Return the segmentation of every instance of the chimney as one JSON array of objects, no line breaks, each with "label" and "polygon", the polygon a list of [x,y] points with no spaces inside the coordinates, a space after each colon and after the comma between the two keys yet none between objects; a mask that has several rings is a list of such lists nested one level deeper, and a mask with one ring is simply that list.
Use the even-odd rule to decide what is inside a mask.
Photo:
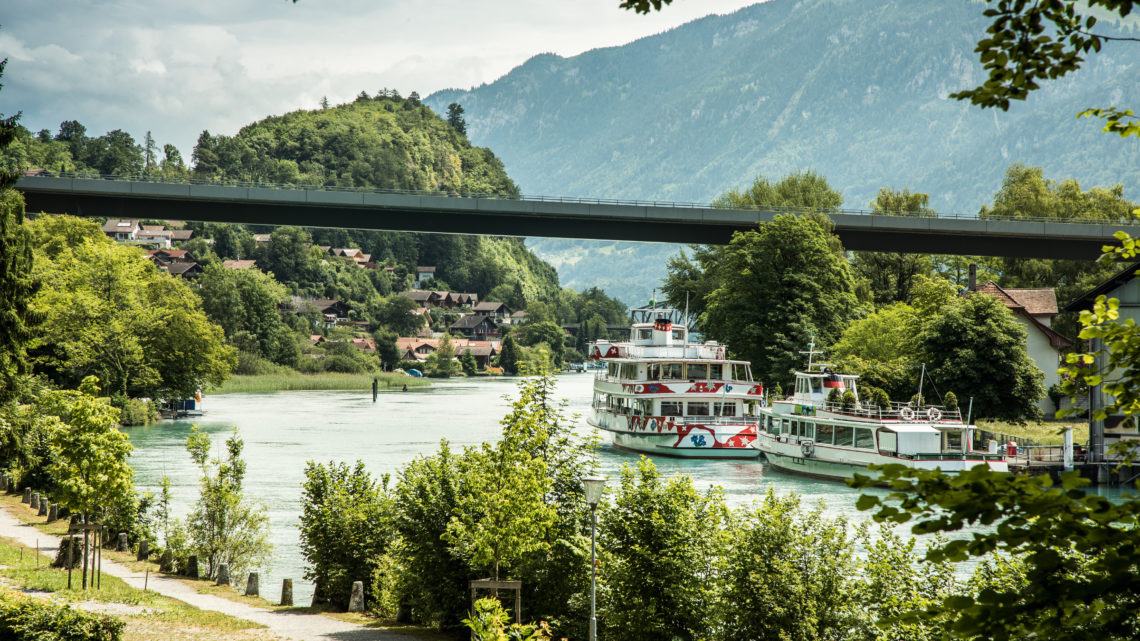
[{"label": "chimney", "polygon": [[977,283],[976,284],[977,272],[977,265],[972,263],[969,266],[969,278],[968,291],[976,291]]}]

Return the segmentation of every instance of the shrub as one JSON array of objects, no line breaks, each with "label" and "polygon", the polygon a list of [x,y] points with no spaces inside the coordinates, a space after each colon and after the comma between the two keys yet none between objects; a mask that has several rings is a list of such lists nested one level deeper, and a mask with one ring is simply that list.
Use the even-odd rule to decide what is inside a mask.
[{"label": "shrub", "polygon": [[339,354],[334,354],[328,356],[321,361],[323,371],[331,372],[350,373],[354,374],[368,372],[367,368],[361,363],[345,355]]},{"label": "shrub", "polygon": [[240,375],[294,374],[292,368],[277,364],[255,354],[245,351],[238,351],[238,364],[234,373]]},{"label": "shrub", "polygon": [[956,395],[952,392],[947,392],[943,400],[944,407],[949,411],[954,411],[958,409],[958,401]]},{"label": "shrub", "polygon": [[551,632],[545,622],[530,624],[509,623],[509,616],[498,600],[491,598],[484,598],[476,601],[474,605],[474,612],[470,618],[462,620],[464,624],[471,630],[471,638],[476,641],[500,641],[506,639],[516,639],[520,641],[549,641],[552,637]]},{"label": "shrub", "polygon": [[837,388],[832,388],[828,394],[827,399],[827,404],[839,404],[842,400],[842,392]]},{"label": "shrub", "polygon": [[848,412],[855,410],[857,401],[853,391],[847,390],[842,394],[841,401],[843,411]]},{"label": "shrub", "polygon": [[158,411],[157,404],[151,401],[146,401],[138,399],[132,399],[120,394],[111,397],[111,404],[121,410],[119,422],[121,426],[130,426],[145,425],[158,419]]},{"label": "shrub", "polygon": [[0,638],[13,641],[120,641],[125,625],[123,621],[109,616],[84,612],[67,606],[42,602],[19,594],[4,588],[0,588]]}]

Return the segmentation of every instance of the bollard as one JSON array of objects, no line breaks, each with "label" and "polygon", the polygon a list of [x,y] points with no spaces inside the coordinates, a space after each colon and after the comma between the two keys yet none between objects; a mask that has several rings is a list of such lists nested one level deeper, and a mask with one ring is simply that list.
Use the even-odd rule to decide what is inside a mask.
[{"label": "bollard", "polygon": [[31,488],[25,488],[24,493],[22,499],[22,503],[26,504],[30,503],[32,492]]},{"label": "bollard", "polygon": [[293,583],[291,579],[283,579],[282,588],[282,593],[280,605],[285,606],[293,606]]},{"label": "bollard", "polygon": [[7,492],[9,483],[8,482],[8,474],[0,475],[0,491]]},{"label": "bollard", "polygon": [[318,596],[320,592],[319,583],[315,582],[313,586],[313,590],[311,602],[310,607],[316,607],[318,604]]},{"label": "bollard", "polygon": [[129,551],[129,545],[128,534],[125,532],[119,532],[117,539],[117,551],[121,552],[125,552]]},{"label": "bollard", "polygon": [[149,556],[149,541],[145,539],[141,541],[140,540],[137,555],[137,560],[142,561],[148,560]]},{"label": "bollard", "polygon": [[173,572],[174,568],[174,563],[172,553],[167,549],[162,552],[159,561],[159,572]]},{"label": "bollard", "polygon": [[259,575],[255,571],[249,574],[245,591],[245,595],[250,596],[259,596]]},{"label": "bollard", "polygon": [[352,587],[351,595],[348,610],[350,612],[364,612],[364,604],[363,585],[362,581],[354,581]]},{"label": "bollard", "polygon": [[196,555],[191,555],[187,558],[186,565],[186,570],[185,575],[196,579],[199,577],[198,558]]},{"label": "bollard", "polygon": [[39,503],[37,515],[40,516],[46,516],[48,513],[50,505],[50,501],[46,498],[42,498]]},{"label": "bollard", "polygon": [[58,504],[51,504],[48,511],[47,518],[47,522],[52,522],[59,519],[59,508]]},{"label": "bollard", "polygon": [[35,510],[39,509],[40,496],[38,492],[33,492],[30,499],[29,504],[30,508]]},{"label": "bollard", "polygon": [[216,579],[216,585],[229,585],[230,581],[228,566],[228,564],[219,564]]}]

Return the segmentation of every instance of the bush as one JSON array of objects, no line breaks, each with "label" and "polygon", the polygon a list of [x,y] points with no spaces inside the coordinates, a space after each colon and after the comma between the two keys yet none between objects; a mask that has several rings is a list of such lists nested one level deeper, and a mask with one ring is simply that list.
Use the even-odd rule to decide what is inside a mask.
[{"label": "bush", "polygon": [[124,395],[113,395],[110,403],[121,411],[119,423],[123,426],[129,426],[146,425],[158,419],[158,406],[153,401],[128,398]]},{"label": "bush", "polygon": [[521,641],[549,641],[552,637],[551,631],[545,622],[530,624],[509,623],[510,617],[498,600],[491,598],[485,598],[475,601],[474,612],[470,618],[462,620],[471,631],[471,638],[476,641],[500,641],[504,639],[517,639]]},{"label": "bush", "polygon": [[12,641],[120,641],[125,625],[123,621],[106,615],[88,613],[65,606],[42,602],[19,594],[4,588],[0,588],[0,638]]},{"label": "bush", "polygon": [[839,404],[842,399],[842,392],[837,388],[833,387],[829,392],[826,400],[828,404]]},{"label": "bush", "polygon": [[364,373],[369,370],[362,364],[345,355],[335,354],[326,357],[320,361],[322,366],[322,371],[330,372],[349,373],[355,374]]},{"label": "bush", "polygon": [[843,411],[848,412],[854,411],[857,403],[856,398],[853,392],[847,389],[842,395],[841,402]]},{"label": "bush", "polygon": [[943,399],[944,408],[949,411],[953,411],[958,410],[958,401],[956,395],[952,392],[948,392]]},{"label": "bush", "polygon": [[246,351],[238,351],[238,364],[234,373],[238,375],[265,375],[272,374],[287,375],[295,373],[292,368],[281,365],[279,365],[257,355]]}]

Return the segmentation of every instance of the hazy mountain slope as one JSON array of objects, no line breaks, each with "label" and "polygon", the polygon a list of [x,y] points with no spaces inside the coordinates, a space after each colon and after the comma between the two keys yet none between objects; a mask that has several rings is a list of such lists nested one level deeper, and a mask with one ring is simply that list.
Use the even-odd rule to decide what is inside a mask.
[{"label": "hazy mountain slope", "polygon": [[[1086,185],[1123,183],[1130,195],[1140,183],[1140,145],[1101,133],[1096,123],[1074,118],[1086,106],[1140,105],[1140,70],[1136,45],[1115,42],[1074,77],[1054,83],[1008,113],[980,110],[945,98],[952,91],[977,84],[984,77],[972,50],[986,27],[982,3],[935,0],[774,0],[724,16],[711,16],[625,46],[592,51],[567,59],[549,54],[536,56],[496,82],[466,91],[436,92],[424,101],[439,113],[452,101],[464,105],[471,140],[494,149],[524,193],[695,201],[707,201],[728,187],[747,183],[759,172],[776,178],[801,167],[820,171],[844,194],[848,208],[864,208],[881,186],[909,187],[932,194],[932,205],[942,211],[973,212],[999,188],[1004,169],[1015,160],[1044,167],[1047,176],[1077,178]],[[609,266],[609,272],[642,271]],[[563,273],[563,281],[576,281],[573,273]]]}]

